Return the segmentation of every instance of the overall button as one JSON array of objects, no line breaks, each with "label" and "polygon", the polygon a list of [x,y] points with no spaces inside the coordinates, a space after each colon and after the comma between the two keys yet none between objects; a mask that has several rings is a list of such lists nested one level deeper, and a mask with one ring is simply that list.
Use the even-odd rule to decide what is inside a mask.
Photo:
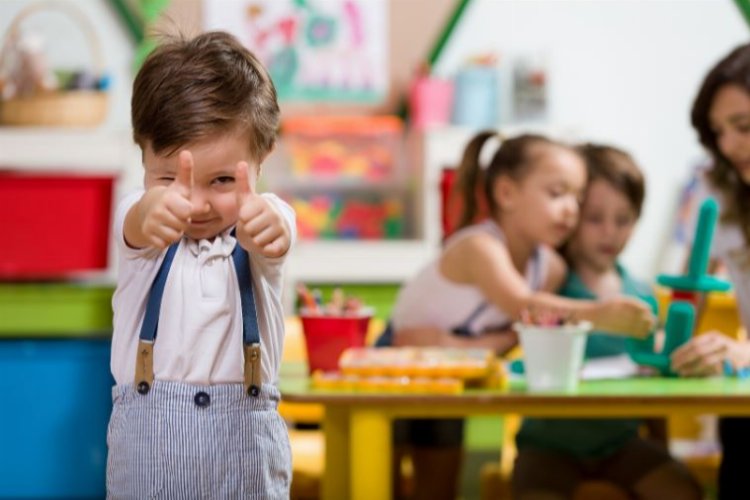
[{"label": "overall button", "polygon": [[204,392],[199,392],[194,396],[194,401],[197,406],[202,408],[207,407],[210,405],[210,395]]}]

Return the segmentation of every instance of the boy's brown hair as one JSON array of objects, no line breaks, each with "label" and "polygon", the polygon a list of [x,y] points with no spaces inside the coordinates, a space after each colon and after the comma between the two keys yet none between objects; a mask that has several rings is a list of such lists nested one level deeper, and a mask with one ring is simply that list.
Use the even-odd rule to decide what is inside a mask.
[{"label": "boy's brown hair", "polygon": [[595,144],[583,144],[577,148],[585,160],[588,171],[588,184],[598,179],[604,180],[629,200],[637,216],[640,216],[645,195],[645,179],[640,169],[630,155],[624,151],[614,147]]},{"label": "boy's brown hair", "polygon": [[223,32],[207,32],[190,39],[182,37],[168,38],[148,56],[134,80],[131,108],[134,140],[143,150],[149,143],[155,154],[172,154],[184,145],[219,134],[237,130],[247,134],[253,159],[259,162],[273,149],[279,125],[279,108],[275,88],[267,72],[258,59],[233,36]]}]

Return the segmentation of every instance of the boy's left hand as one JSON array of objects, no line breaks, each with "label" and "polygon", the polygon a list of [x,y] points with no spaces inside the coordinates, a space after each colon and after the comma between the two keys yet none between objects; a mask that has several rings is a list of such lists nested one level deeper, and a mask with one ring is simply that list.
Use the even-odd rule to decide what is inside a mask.
[{"label": "boy's left hand", "polygon": [[254,165],[251,169],[246,162],[238,162],[235,178],[238,210],[238,219],[236,229],[237,238],[240,244],[249,252],[255,252],[269,258],[283,257],[291,245],[290,232],[284,219],[270,201],[256,192],[257,169]]}]

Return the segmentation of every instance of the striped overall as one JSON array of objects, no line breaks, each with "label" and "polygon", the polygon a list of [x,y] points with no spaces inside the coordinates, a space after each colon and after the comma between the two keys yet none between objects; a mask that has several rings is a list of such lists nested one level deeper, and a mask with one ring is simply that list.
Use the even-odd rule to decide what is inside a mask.
[{"label": "striped overall", "polygon": [[[135,383],[113,387],[113,410],[108,429],[107,498],[114,499],[209,499],[288,499],[291,474],[291,454],[286,425],[277,410],[280,395],[276,386],[260,383],[259,333],[247,253],[237,243],[232,255],[240,286],[245,357],[245,383],[204,386],[153,379],[152,356],[143,359],[155,340],[162,294],[177,244],[169,248],[150,291],[140,339]],[[257,359],[248,359],[251,352],[258,352]]]}]

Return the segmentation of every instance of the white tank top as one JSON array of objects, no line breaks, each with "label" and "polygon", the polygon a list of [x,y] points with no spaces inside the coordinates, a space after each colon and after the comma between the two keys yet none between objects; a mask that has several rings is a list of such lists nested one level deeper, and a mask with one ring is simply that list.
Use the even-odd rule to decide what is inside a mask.
[{"label": "white tank top", "polygon": [[[479,335],[488,329],[499,329],[510,325],[513,319],[495,305],[489,303],[487,299],[476,286],[452,282],[442,275],[439,268],[439,257],[430,263],[400,289],[392,315],[393,326],[395,330],[430,326],[450,331],[460,328],[473,335]],[[533,290],[540,290],[546,278],[548,263],[548,249],[540,246],[535,249],[527,265],[525,275],[526,281]],[[499,226],[493,221],[488,219],[480,223],[459,230],[446,241],[445,248],[452,246],[462,239],[480,233],[490,234],[505,245],[505,237]]]}]

